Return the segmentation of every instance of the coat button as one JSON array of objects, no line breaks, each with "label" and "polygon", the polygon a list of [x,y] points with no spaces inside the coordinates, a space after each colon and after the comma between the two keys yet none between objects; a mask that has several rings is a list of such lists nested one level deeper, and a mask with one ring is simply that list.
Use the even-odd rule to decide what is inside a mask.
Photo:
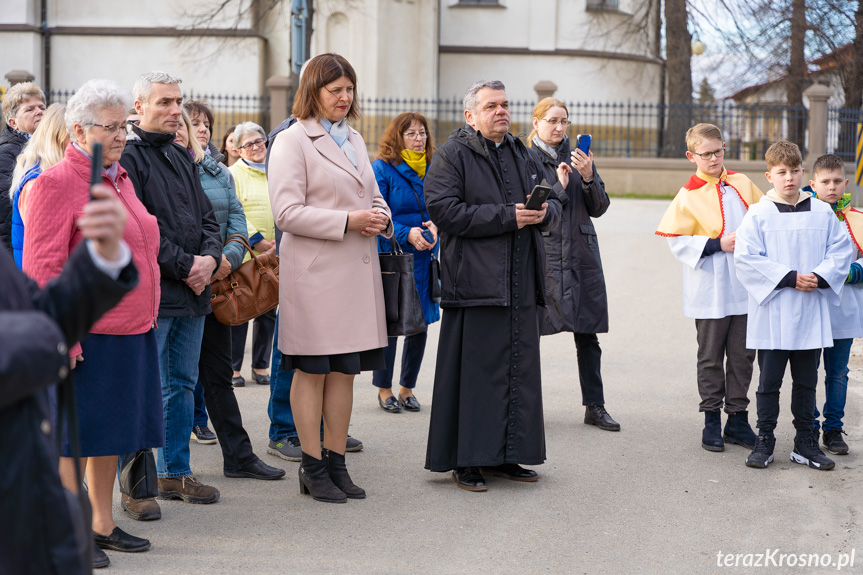
[{"label": "coat button", "polygon": [[370,261],[370,260],[369,256],[365,255],[367,256],[363,256],[363,262],[365,263],[369,263]]},{"label": "coat button", "polygon": [[64,355],[68,353],[68,349],[65,343],[64,342],[60,342],[57,346],[57,352],[62,355]]},{"label": "coat button", "polygon": [[362,198],[365,195],[364,190],[361,189],[357,191],[358,196]]},{"label": "coat button", "polygon": [[59,369],[58,373],[58,377],[61,379],[65,379],[69,372],[69,370],[67,366],[63,366]]},{"label": "coat button", "polygon": [[51,432],[51,424],[49,420],[47,419],[43,419],[40,425],[40,429],[43,434],[48,436]]}]

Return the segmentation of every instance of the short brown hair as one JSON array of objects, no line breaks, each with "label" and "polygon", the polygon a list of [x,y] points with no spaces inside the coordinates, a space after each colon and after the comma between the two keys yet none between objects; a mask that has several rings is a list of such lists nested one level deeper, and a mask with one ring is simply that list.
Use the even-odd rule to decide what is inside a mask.
[{"label": "short brown hair", "polygon": [[838,170],[845,174],[845,166],[843,161],[839,156],[832,154],[825,154],[816,159],[813,168],[813,179],[819,172],[826,171],[831,171]]},{"label": "short brown hair", "polygon": [[790,141],[783,140],[775,143],[769,147],[765,154],[765,160],[767,164],[768,170],[778,165],[782,164],[791,168],[802,166],[802,155],[798,146]]},{"label": "short brown hair", "polygon": [[2,102],[2,109],[3,115],[6,121],[16,116],[19,108],[24,102],[34,98],[41,100],[45,105],[46,101],[44,93],[37,85],[31,82],[19,83],[11,87],[6,93]]},{"label": "short brown hair", "polygon": [[435,149],[431,136],[426,118],[419,113],[406,112],[397,116],[386,129],[379,143],[378,153],[375,159],[381,159],[393,165],[398,165],[403,161],[400,153],[404,150],[403,135],[415,121],[420,122],[427,134],[425,149],[427,163],[430,163],[432,155]]},{"label": "short brown hair", "polygon": [[322,118],[323,114],[319,93],[323,87],[337,80],[343,76],[348,78],[354,86],[354,97],[347,114],[347,119],[353,120],[360,117],[356,75],[352,66],[344,57],[333,53],[326,53],[317,56],[308,61],[301,78],[292,109],[292,115],[299,120],[311,117]]},{"label": "short brown hair", "polygon": [[723,141],[723,136],[720,128],[712,124],[706,123],[699,123],[687,130],[685,137],[686,146],[690,152],[694,152],[697,146],[704,140],[715,139]]},{"label": "short brown hair", "polygon": [[183,103],[183,107],[191,119],[193,119],[200,115],[205,116],[209,123],[211,134],[214,126],[214,117],[212,112],[207,103],[203,100],[189,100]]}]

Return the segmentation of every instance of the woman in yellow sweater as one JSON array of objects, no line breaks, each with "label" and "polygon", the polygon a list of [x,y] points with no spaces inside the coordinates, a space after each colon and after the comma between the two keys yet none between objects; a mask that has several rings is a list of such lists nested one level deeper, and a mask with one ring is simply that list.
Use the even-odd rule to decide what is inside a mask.
[{"label": "woman in yellow sweater", "polygon": [[[240,159],[229,168],[234,177],[237,195],[245,210],[250,244],[259,253],[275,248],[275,229],[269,196],[266,172],[266,134],[262,127],[252,122],[245,122],[234,127],[233,144],[240,154]],[[252,352],[252,376],[259,385],[270,385],[268,372],[274,332],[276,312],[275,308],[254,320]],[[232,344],[233,384],[237,388],[246,384],[241,372],[249,323],[232,327]]]}]

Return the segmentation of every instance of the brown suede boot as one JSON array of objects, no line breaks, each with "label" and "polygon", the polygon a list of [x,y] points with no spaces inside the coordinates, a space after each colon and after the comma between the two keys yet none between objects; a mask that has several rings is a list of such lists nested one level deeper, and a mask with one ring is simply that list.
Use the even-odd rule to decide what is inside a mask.
[{"label": "brown suede boot", "polygon": [[121,504],[123,512],[133,519],[140,521],[149,521],[161,519],[161,512],[159,504],[154,498],[140,499],[134,499],[124,494],[121,494]]},{"label": "brown suede boot", "polygon": [[158,478],[159,499],[182,499],[185,503],[205,504],[216,503],[220,497],[220,492],[214,487],[205,485],[199,482],[193,475],[177,478]]}]

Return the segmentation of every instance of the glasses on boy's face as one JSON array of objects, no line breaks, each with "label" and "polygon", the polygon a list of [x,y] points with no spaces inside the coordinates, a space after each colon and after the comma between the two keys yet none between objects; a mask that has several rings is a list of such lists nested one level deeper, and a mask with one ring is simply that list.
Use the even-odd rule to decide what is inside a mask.
[{"label": "glasses on boy's face", "polygon": [[701,153],[693,152],[692,153],[697,156],[704,160],[709,160],[715,156],[717,158],[723,158],[725,151],[724,147],[723,149],[719,149],[714,151],[705,152]]}]

